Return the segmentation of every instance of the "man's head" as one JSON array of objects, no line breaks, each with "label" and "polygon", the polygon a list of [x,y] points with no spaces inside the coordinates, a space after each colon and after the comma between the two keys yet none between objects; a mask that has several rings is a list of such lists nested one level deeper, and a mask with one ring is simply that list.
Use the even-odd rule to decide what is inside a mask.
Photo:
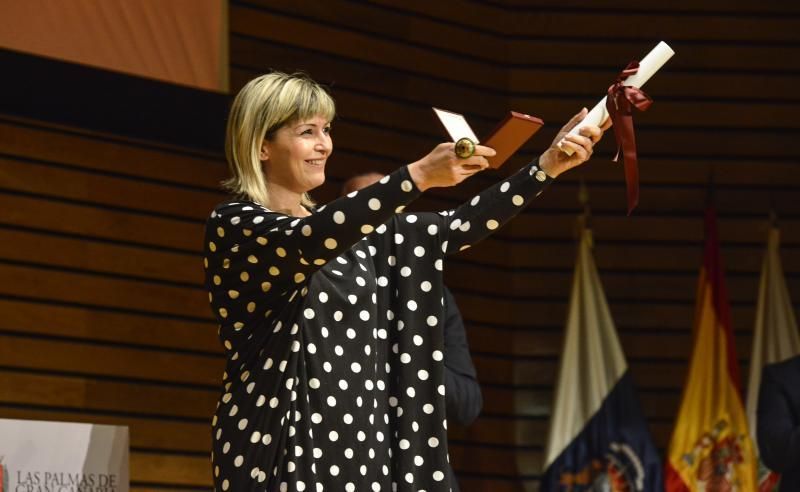
[{"label": "man's head", "polygon": [[368,186],[378,181],[384,177],[384,175],[376,172],[370,172],[357,175],[352,177],[345,182],[342,187],[341,194],[345,195]]}]

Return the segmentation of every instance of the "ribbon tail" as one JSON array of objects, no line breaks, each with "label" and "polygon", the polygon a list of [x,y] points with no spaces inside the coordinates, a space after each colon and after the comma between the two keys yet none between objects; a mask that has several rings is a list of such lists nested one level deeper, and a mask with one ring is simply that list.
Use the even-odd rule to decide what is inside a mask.
[{"label": "ribbon tail", "polygon": [[621,150],[623,157],[625,172],[628,212],[629,216],[639,203],[639,181],[638,160],[636,148],[635,135],[633,128],[633,121],[632,114],[621,114],[618,119],[620,126],[620,133],[625,136],[621,140]]}]

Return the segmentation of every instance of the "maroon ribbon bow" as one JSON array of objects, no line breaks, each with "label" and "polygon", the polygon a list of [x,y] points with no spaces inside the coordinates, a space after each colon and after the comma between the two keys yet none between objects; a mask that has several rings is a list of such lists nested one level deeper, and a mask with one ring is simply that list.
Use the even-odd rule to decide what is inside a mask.
[{"label": "maroon ribbon bow", "polygon": [[654,101],[638,88],[624,85],[625,79],[638,72],[639,62],[634,60],[617,76],[616,80],[608,89],[607,94],[606,107],[613,124],[614,132],[617,145],[617,152],[612,161],[617,162],[622,150],[625,169],[628,206],[628,216],[637,205],[639,198],[639,183],[638,162],[635,139],[632,111],[634,107],[640,111],[646,111]]}]

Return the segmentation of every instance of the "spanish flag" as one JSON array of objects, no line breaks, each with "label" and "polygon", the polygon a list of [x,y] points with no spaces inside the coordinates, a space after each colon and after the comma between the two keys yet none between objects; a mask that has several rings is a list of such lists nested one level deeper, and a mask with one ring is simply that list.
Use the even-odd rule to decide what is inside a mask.
[{"label": "spanish flag", "polygon": [[675,427],[670,442],[665,474],[667,492],[698,491],[714,492],[721,491],[757,492],[757,463],[743,404],[739,370],[730,319],[730,311],[720,255],[714,208],[708,208],[705,218],[705,248],[704,263],[699,276],[694,327],[694,346]]}]

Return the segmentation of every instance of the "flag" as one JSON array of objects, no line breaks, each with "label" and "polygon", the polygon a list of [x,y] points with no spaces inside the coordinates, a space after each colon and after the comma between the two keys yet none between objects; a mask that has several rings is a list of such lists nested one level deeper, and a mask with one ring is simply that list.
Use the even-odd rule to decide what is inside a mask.
[{"label": "flag", "polygon": [[594,490],[623,491],[663,491],[661,463],[640,409],[625,359],[591,252],[591,232],[585,228],[581,233],[569,307],[565,339],[547,443],[541,491],[577,491]]},{"label": "flag", "polygon": [[[780,240],[780,230],[773,226],[768,233],[767,248],[762,265],[751,358],[747,400],[747,415],[750,426],[750,434],[757,450],[757,436],[756,414],[762,369],[764,365],[783,361],[800,353],[800,337],[792,305],[790,300],[779,254]],[[759,462],[759,492],[773,491],[778,479],[778,474],[771,472]]]},{"label": "flag", "polygon": [[739,371],[730,319],[730,311],[720,255],[716,224],[716,214],[713,208],[708,208],[705,218],[705,246],[704,263],[699,276],[694,326],[694,345],[678,415],[669,446],[668,458],[665,468],[667,492],[694,491],[716,492],[721,491],[756,492],[756,465],[754,447],[750,437],[741,392]]}]

